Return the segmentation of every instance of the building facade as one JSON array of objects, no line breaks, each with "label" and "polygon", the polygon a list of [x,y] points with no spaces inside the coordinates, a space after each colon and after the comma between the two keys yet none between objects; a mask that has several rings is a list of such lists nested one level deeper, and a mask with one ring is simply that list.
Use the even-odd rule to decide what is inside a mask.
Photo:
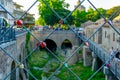
[{"label": "building facade", "polygon": [[[12,1],[14,0],[0,0],[0,6],[1,4],[0,9],[0,17],[2,17],[6,19],[7,21],[8,19],[8,23],[11,25],[13,25],[15,20],[18,20],[22,15],[25,11],[21,8],[23,8],[23,6],[14,2]],[[26,20],[22,22],[25,22],[25,26],[26,24],[29,25],[34,25],[35,23],[35,21],[34,14],[27,13],[22,19],[22,20]]]},{"label": "building facade", "polygon": [[35,20],[34,16],[33,18],[34,14],[27,13],[23,19],[24,23],[24,27],[25,26],[28,28],[33,28],[31,27],[35,26]]},{"label": "building facade", "polygon": [[[116,50],[120,48],[120,37],[118,33],[107,23],[98,31],[97,32],[91,39],[92,41],[100,45],[106,50],[108,51],[112,47]],[[100,27],[105,23],[104,19],[99,19],[99,20],[95,22],[89,21],[85,23],[82,24],[82,26],[84,29],[86,37],[90,37],[92,34],[93,33]],[[119,33],[120,31],[120,20],[114,20],[110,23],[112,23],[114,27],[118,30]]]},{"label": "building facade", "polygon": [[[0,4],[1,4],[1,6],[3,6],[5,9],[2,8],[2,7],[0,7],[0,17],[6,18],[8,20],[9,24],[13,24],[14,20],[11,16],[6,12],[9,11],[10,14],[12,14],[13,13],[13,10],[14,10],[13,7],[14,5],[13,5],[13,1],[12,0],[0,0]],[[7,9],[5,10],[5,9]],[[6,11],[6,10],[8,10]]]},{"label": "building facade", "polygon": [[17,21],[19,19],[24,12],[22,8],[23,6],[14,2],[14,8],[13,15],[16,19]]},{"label": "building facade", "polygon": [[[25,27],[30,27],[35,25],[35,21],[34,14],[27,13],[23,16],[25,17],[22,17],[23,22]],[[14,4],[14,10],[13,15],[15,16],[16,20],[20,19],[20,18],[22,15],[23,14],[26,12],[22,9],[24,7],[22,5],[15,3]]]},{"label": "building facade", "polygon": [[[85,10],[85,7],[83,5],[80,5],[77,9],[80,11]],[[76,7],[80,4],[82,3],[80,2],[82,1],[78,0],[76,5],[74,6]]]}]

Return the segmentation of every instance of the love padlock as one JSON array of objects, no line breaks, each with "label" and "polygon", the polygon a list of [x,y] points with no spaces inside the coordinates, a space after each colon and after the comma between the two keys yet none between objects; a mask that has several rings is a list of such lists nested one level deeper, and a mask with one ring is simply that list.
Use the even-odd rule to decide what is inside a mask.
[{"label": "love padlock", "polygon": [[85,42],[85,46],[89,46],[88,42]]},{"label": "love padlock", "polygon": [[46,47],[46,43],[45,42],[41,42],[40,44],[40,48],[42,48]]},{"label": "love padlock", "polygon": [[23,21],[21,20],[16,20],[15,23],[17,26],[22,26],[23,25]]}]

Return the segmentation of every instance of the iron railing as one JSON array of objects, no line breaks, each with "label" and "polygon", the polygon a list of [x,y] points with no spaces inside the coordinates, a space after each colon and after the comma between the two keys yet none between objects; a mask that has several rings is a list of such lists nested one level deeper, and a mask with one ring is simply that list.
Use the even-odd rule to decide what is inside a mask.
[{"label": "iron railing", "polygon": [[[15,30],[9,26],[7,26],[8,23],[7,22],[4,18],[0,18],[0,35],[1,37],[4,33],[5,35],[4,36],[0,38],[0,44],[4,43],[15,40]],[[5,33],[8,29],[9,31],[10,32]]]}]

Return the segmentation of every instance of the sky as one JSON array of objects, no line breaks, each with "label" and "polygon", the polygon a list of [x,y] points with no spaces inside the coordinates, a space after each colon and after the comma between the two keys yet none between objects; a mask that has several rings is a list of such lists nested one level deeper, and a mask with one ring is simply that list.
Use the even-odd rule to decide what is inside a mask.
[{"label": "sky", "polygon": [[[95,4],[93,5],[97,8],[101,8],[108,9],[114,7],[112,6],[116,6],[120,5],[120,0],[89,0],[92,4]],[[37,0],[12,0],[15,2],[24,6],[23,9],[26,10]],[[35,18],[37,19],[39,15],[38,14],[38,7],[37,9],[38,2],[34,7],[33,6],[29,12],[33,14],[35,14]],[[72,10],[74,9],[74,7],[78,0],[65,0],[66,2],[70,4],[70,5],[69,9]],[[89,2],[88,1],[88,0],[86,0],[81,4],[84,5],[86,8],[87,9],[91,6]],[[81,1],[82,1],[83,0],[81,0]]]}]

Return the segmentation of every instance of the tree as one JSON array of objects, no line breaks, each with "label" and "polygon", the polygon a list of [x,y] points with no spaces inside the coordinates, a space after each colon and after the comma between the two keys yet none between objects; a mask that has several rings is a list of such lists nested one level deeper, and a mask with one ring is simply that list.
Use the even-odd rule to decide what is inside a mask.
[{"label": "tree", "polygon": [[[63,18],[66,16],[68,16],[66,15],[71,12],[68,10],[67,9],[69,5],[70,4],[65,3],[65,0],[44,0],[47,2],[45,3],[41,0],[40,0],[39,9],[40,18],[43,19],[46,24],[49,25],[53,26],[54,24],[58,23],[60,19],[59,18],[50,8],[51,6],[51,8],[55,10],[56,14],[57,13]],[[71,15],[68,20],[68,23],[69,22],[73,23],[71,22],[73,21],[69,21],[70,17],[72,19]],[[46,7],[46,3],[50,5],[50,7],[47,6]]]},{"label": "tree", "polygon": [[78,27],[82,24],[80,23],[84,23],[86,20],[86,14],[87,14],[85,10],[79,11],[81,10],[75,10],[72,15],[73,15],[74,19],[74,24]]},{"label": "tree", "polygon": [[[101,14],[105,16],[106,12],[106,10],[102,8],[97,8],[97,10],[95,10],[90,7],[88,10],[87,15],[86,16],[87,20],[95,21],[101,18],[103,16],[99,15]],[[98,10],[100,13],[100,14],[96,11]]]},{"label": "tree", "polygon": [[74,24],[79,27],[81,24],[89,20],[94,21],[95,21],[101,18],[101,15],[99,15],[101,14],[105,15],[106,14],[106,10],[102,8],[98,8],[97,10],[101,13],[100,14],[98,12],[92,8],[90,7],[87,12],[84,10],[79,11],[81,10],[75,10],[72,15],[74,16]]},{"label": "tree", "polygon": [[44,22],[44,18],[43,20],[40,16],[37,21],[36,19],[36,22],[34,22],[38,25],[46,25],[45,20]]},{"label": "tree", "polygon": [[[111,8],[106,11],[106,17],[109,18],[114,12],[120,8],[120,6],[116,6],[112,8]],[[118,11],[117,14],[114,15],[112,19],[113,19],[120,14],[120,11]]]}]

